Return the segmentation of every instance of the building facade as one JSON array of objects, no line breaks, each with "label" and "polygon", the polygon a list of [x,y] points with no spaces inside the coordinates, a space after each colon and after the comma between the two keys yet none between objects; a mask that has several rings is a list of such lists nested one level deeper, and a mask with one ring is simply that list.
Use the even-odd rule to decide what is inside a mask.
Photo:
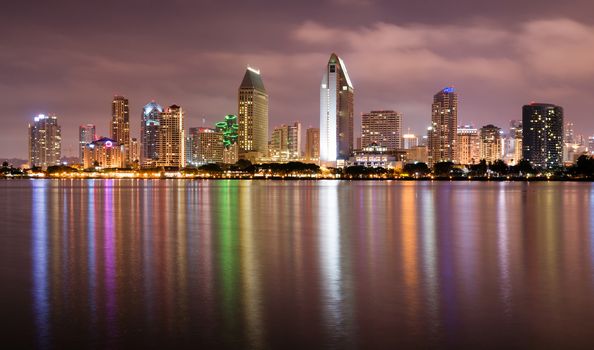
[{"label": "building facade", "polygon": [[463,165],[467,165],[478,164],[481,158],[481,153],[479,133],[477,129],[469,125],[466,125],[457,129],[457,149],[456,153],[457,157],[456,162]]},{"label": "building facade", "polygon": [[246,71],[238,92],[238,122],[239,126],[238,133],[238,141],[240,153],[251,153],[256,152],[264,156],[268,153],[268,128],[269,121],[268,110],[269,98],[263,83],[259,70],[248,67]]},{"label": "building facade", "polygon": [[269,155],[272,160],[279,161],[297,160],[301,158],[301,125],[298,121],[291,125],[282,125],[274,129],[272,134]]},{"label": "building facade", "polygon": [[222,163],[224,160],[224,153],[225,149],[224,142],[224,133],[211,128],[198,127],[196,128],[190,128],[190,132],[192,139],[192,154],[193,162],[197,165],[202,165],[212,163]]},{"label": "building facade", "polygon": [[163,113],[163,109],[160,105],[153,101],[143,107],[141,118],[141,135],[140,139],[141,143],[141,150],[140,154],[141,164],[146,167],[155,166],[158,158],[157,142],[160,124],[161,114]]},{"label": "building facade", "polygon": [[320,154],[320,128],[308,128],[306,131],[306,141],[305,160],[309,162],[315,162],[315,163],[319,162]]},{"label": "building facade", "polygon": [[129,159],[130,163],[134,164],[135,165],[139,165],[140,163],[140,144],[138,139],[136,138],[131,138],[130,140]]},{"label": "building facade", "polygon": [[409,133],[410,134],[404,134],[402,137],[402,148],[406,150],[410,149],[419,145],[419,140],[417,136]]},{"label": "building facade", "polygon": [[91,124],[79,125],[79,161],[83,163],[84,152],[85,146],[90,143],[96,140],[96,130],[95,125]]},{"label": "building facade", "polygon": [[129,115],[129,104],[128,99],[122,96],[114,96],[112,103],[112,117],[110,129],[111,133],[111,139],[116,141],[120,146],[124,146],[125,152],[125,157],[126,161],[129,161],[130,126]]},{"label": "building facade", "polygon": [[59,165],[61,156],[61,128],[58,122],[57,116],[41,114],[34,118],[34,122],[28,126],[29,134],[29,166],[36,167],[46,168],[49,166]]},{"label": "building facade", "polygon": [[361,129],[361,145],[363,148],[372,144],[376,144],[387,149],[388,152],[402,149],[402,117],[401,113],[391,110],[380,110],[362,114]]},{"label": "building facade", "polygon": [[448,161],[455,161],[456,157],[455,153],[456,149],[458,118],[458,96],[453,87],[446,87],[434,95],[432,106],[432,117],[431,126],[428,133],[429,159],[429,164],[432,165],[439,162]]},{"label": "building facade", "polygon": [[171,105],[167,110],[163,111],[160,116],[157,140],[157,157],[156,165],[158,166],[183,168],[185,165],[185,143],[184,114],[183,109],[179,106],[175,105]]},{"label": "building facade", "polygon": [[326,66],[322,79],[320,90],[320,161],[321,165],[332,166],[336,165],[337,160],[348,160],[354,148],[354,89],[343,60],[333,52]]},{"label": "building facade", "polygon": [[121,168],[125,167],[125,146],[118,144],[115,140],[107,138],[102,138],[85,145],[83,160],[83,165],[85,169],[100,168],[106,169],[111,168]]},{"label": "building facade", "polygon": [[488,163],[493,163],[498,160],[502,159],[502,146],[501,129],[493,125],[489,124],[490,125],[483,126],[480,130],[480,158],[485,160]]},{"label": "building facade", "polygon": [[537,103],[533,103],[528,105],[523,106],[523,117],[522,121],[523,127],[523,158],[531,163],[533,167],[542,168],[549,168],[561,166],[563,162],[563,108],[552,104]]}]

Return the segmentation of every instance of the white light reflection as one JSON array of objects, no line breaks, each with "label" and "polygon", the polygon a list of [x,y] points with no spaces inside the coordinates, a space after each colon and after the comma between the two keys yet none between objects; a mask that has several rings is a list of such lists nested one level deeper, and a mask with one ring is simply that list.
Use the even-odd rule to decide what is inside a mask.
[{"label": "white light reflection", "polygon": [[319,216],[318,221],[319,225],[319,249],[322,273],[321,280],[324,296],[325,324],[330,328],[331,333],[337,335],[339,328],[343,322],[341,295],[340,232],[340,221],[338,201],[338,181],[322,181],[322,185],[319,193]]}]

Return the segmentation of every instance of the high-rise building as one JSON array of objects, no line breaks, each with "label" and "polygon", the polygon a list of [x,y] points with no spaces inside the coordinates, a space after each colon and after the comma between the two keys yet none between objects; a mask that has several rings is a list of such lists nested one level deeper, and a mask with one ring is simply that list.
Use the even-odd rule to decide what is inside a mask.
[{"label": "high-rise building", "polygon": [[107,138],[102,138],[85,145],[83,160],[84,168],[86,169],[98,167],[103,168],[121,168],[125,166],[125,146],[118,144],[115,140]]},{"label": "high-rise building", "polygon": [[273,160],[280,161],[296,160],[301,158],[301,125],[298,121],[291,125],[282,125],[274,129],[272,135],[270,149],[270,156]]},{"label": "high-rise building", "polygon": [[510,129],[508,137],[511,139],[511,146],[506,155],[506,160],[509,165],[517,165],[522,158],[522,121],[516,120],[512,120],[510,123]]},{"label": "high-rise building", "polygon": [[402,148],[406,150],[410,149],[419,145],[419,140],[417,136],[409,133],[410,134],[404,134],[402,138],[403,147]]},{"label": "high-rise building", "polygon": [[49,166],[59,165],[61,156],[61,129],[58,123],[57,116],[41,114],[34,118],[34,123],[28,125],[29,135],[29,165],[32,167],[39,167],[46,168]]},{"label": "high-rise building", "polygon": [[141,135],[140,139],[141,143],[141,164],[144,166],[155,166],[158,158],[157,141],[161,115],[163,113],[163,109],[160,105],[153,101],[143,107],[141,118]]},{"label": "high-rise building", "polygon": [[190,133],[192,137],[192,158],[196,165],[201,165],[211,163],[220,163],[224,161],[224,152],[225,148],[224,143],[224,133],[211,128],[198,127],[196,128],[190,128]]},{"label": "high-rise building", "polygon": [[306,161],[315,162],[319,162],[320,152],[320,128],[308,128],[306,131],[306,148],[305,157]]},{"label": "high-rise building", "polygon": [[224,147],[223,154],[223,163],[228,164],[234,164],[239,160],[238,153],[238,132],[239,128],[238,121],[238,117],[235,115],[226,115],[224,121],[216,123],[216,131],[223,133],[223,143]]},{"label": "high-rise building", "polygon": [[458,110],[458,96],[453,87],[446,87],[434,95],[432,106],[432,123],[428,134],[429,152],[428,156],[430,165],[440,162],[447,161],[454,161],[456,157],[455,153],[456,149]]},{"label": "high-rise building", "polygon": [[594,155],[594,136],[589,136],[588,139],[588,152],[592,155]]},{"label": "high-rise building", "polygon": [[257,152],[264,156],[268,153],[268,131],[269,118],[268,114],[269,106],[268,95],[264,86],[259,70],[248,67],[239,88],[238,99],[238,122],[239,126],[238,133],[238,141],[241,154]]},{"label": "high-rise building", "polygon": [[402,130],[401,126],[402,120],[402,115],[398,112],[390,110],[378,110],[362,114],[361,130],[362,134],[362,146],[363,148],[373,144],[386,148],[388,152],[398,150],[402,148]]},{"label": "high-rise building", "polygon": [[131,138],[130,143],[129,158],[130,162],[135,164],[139,164],[140,160],[140,146],[139,142],[137,138]]},{"label": "high-rise building", "polygon": [[124,146],[125,152],[125,160],[129,162],[129,152],[130,134],[129,111],[128,99],[122,96],[114,96],[112,103],[112,116],[110,132],[111,130],[111,139],[116,141],[120,146]]},{"label": "high-rise building", "polygon": [[177,167],[181,168],[185,166],[185,142],[184,119],[184,114],[182,108],[176,105],[172,105],[160,114],[159,126],[157,136],[157,153],[158,157],[156,163],[157,166]]},{"label": "high-rise building", "polygon": [[574,123],[570,121],[566,121],[568,122],[565,122],[564,131],[564,142],[567,143],[572,144],[575,142],[574,135]]},{"label": "high-rise building", "polygon": [[79,125],[79,161],[82,162],[84,155],[84,150],[86,145],[96,140],[96,130],[95,125],[91,124],[87,124],[85,125]]},{"label": "high-rise building", "polygon": [[546,168],[556,167],[562,165],[563,149],[563,108],[552,104],[536,103],[523,106],[523,158],[531,163],[533,167]]},{"label": "high-rise building", "polygon": [[354,148],[354,89],[343,60],[333,52],[328,62],[322,78],[320,92],[320,165],[335,166],[338,160],[348,160]]},{"label": "high-rise building", "polygon": [[477,129],[469,125],[465,125],[465,126],[457,128],[457,149],[456,153],[457,157],[456,162],[463,165],[470,165],[479,163],[481,157],[480,150],[480,142],[479,133]]},{"label": "high-rise building", "polygon": [[501,129],[493,125],[489,124],[490,125],[483,126],[480,130],[480,158],[485,160],[488,163],[493,163],[498,160],[502,158],[502,148]]}]

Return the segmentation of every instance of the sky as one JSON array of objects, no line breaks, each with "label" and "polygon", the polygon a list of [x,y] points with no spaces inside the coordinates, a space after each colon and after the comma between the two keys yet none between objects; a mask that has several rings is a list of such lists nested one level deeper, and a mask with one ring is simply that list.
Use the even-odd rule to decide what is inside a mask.
[{"label": "sky", "polygon": [[87,123],[97,124],[98,135],[108,136],[113,94],[122,94],[130,99],[132,137],[139,137],[141,107],[152,99],[164,106],[179,104],[186,110],[186,127],[213,125],[227,114],[237,114],[237,90],[248,65],[259,68],[270,98],[270,127],[299,120],[304,127],[319,127],[319,86],[324,68],[333,51],[343,58],[355,88],[355,125],[359,126],[361,113],[379,109],[393,109],[403,113],[403,130],[423,134],[430,122],[432,96],[444,86],[454,86],[459,94],[459,124],[473,124],[478,127],[490,123],[507,129],[511,119],[521,119],[521,106],[532,101],[553,103],[564,107],[566,120],[574,121],[576,134],[594,135],[594,3],[590,0],[557,1],[549,0],[532,1],[422,0],[411,1],[391,0],[244,1],[202,0],[36,1],[20,0],[2,4],[0,15],[0,158],[27,158],[27,126],[38,113],[56,113],[62,126],[63,156],[75,156],[78,126]]}]

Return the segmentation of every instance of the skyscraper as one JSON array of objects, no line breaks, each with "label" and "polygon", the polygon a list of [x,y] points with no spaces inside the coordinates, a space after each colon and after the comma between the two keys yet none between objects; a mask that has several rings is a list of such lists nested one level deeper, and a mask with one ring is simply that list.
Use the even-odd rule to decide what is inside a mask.
[{"label": "skyscraper", "polygon": [[306,148],[305,157],[306,161],[318,162],[320,155],[320,128],[308,128],[306,131]]},{"label": "skyscraper", "polygon": [[387,151],[394,151],[402,148],[402,130],[401,126],[402,120],[402,116],[400,113],[390,110],[380,110],[362,114],[361,130],[362,134],[362,148],[366,147],[374,143],[387,149]]},{"label": "skyscraper", "polygon": [[457,141],[456,162],[463,165],[470,165],[479,163],[481,156],[480,140],[478,130],[470,125],[466,125],[457,129]]},{"label": "skyscraper", "polygon": [[184,114],[182,108],[176,105],[172,105],[160,114],[159,126],[157,134],[157,153],[158,157],[156,163],[157,166],[177,167],[181,168],[185,166],[185,143],[184,120]]},{"label": "skyscraper", "polygon": [[223,140],[224,136],[223,132],[211,128],[201,127],[194,128],[190,128],[190,132],[192,139],[192,157],[197,166],[210,163],[221,163],[224,159],[224,142]]},{"label": "skyscraper", "polygon": [[79,161],[83,163],[84,152],[85,146],[91,142],[95,141],[96,137],[96,132],[95,125],[91,124],[84,125],[79,125]]},{"label": "skyscraper", "polygon": [[117,142],[120,146],[124,146],[125,152],[125,160],[129,161],[130,126],[129,119],[129,110],[128,99],[122,96],[114,96],[112,103],[112,118],[110,132],[111,130],[111,139]]},{"label": "skyscraper", "polygon": [[320,161],[321,165],[335,166],[337,160],[347,160],[352,152],[354,147],[353,143],[354,141],[353,129],[354,119],[354,89],[343,60],[333,53],[328,62],[322,78],[320,90]]},{"label": "skyscraper", "polygon": [[456,149],[458,105],[458,96],[453,87],[446,87],[434,95],[432,107],[432,122],[428,137],[429,145],[429,161],[430,165],[444,161],[454,161],[456,158],[455,153]]},{"label": "skyscraper", "polygon": [[163,113],[163,109],[160,105],[153,101],[143,107],[141,118],[141,134],[140,138],[141,144],[141,162],[143,166],[154,166],[158,157],[157,144],[158,133],[160,124],[161,113]]},{"label": "skyscraper", "polygon": [[545,168],[557,167],[562,165],[563,147],[563,108],[552,104],[536,103],[523,106],[523,158],[531,163],[534,167]]},{"label": "skyscraper", "polygon": [[500,128],[490,124],[489,125],[483,126],[480,130],[480,157],[488,163],[493,163],[497,160],[502,159],[502,141],[500,132],[501,130]]},{"label": "skyscraper", "polygon": [[301,157],[301,125],[298,121],[291,125],[284,125],[274,128],[271,141],[270,157],[275,160],[279,161],[296,160]]},{"label": "skyscraper", "polygon": [[131,138],[130,143],[129,158],[131,163],[139,163],[140,161],[140,146],[139,142],[137,138]]},{"label": "skyscraper", "polygon": [[57,116],[41,114],[34,118],[34,123],[28,125],[29,133],[29,163],[31,167],[39,167],[46,168],[49,166],[59,165],[61,156],[61,129],[58,123]]},{"label": "skyscraper", "polygon": [[239,126],[238,135],[238,140],[240,152],[244,153],[251,152],[257,152],[264,156],[268,153],[268,125],[269,121],[268,110],[268,95],[264,86],[259,70],[248,67],[246,71],[238,92],[238,122]]}]

